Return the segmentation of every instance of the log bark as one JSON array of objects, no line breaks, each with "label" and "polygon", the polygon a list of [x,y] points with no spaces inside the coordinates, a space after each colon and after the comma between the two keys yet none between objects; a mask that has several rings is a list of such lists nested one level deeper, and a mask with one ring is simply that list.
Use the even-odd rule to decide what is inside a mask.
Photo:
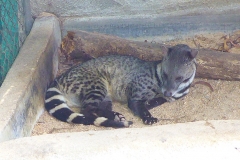
[{"label": "log bark", "polygon": [[[126,55],[130,55],[146,60],[150,61],[154,61],[162,59],[162,47],[170,47],[163,44],[152,43],[146,42],[140,42],[132,41],[121,38],[114,36],[97,33],[93,33],[82,31],[71,31],[64,37],[61,45],[61,49],[67,58],[75,59],[78,58],[89,59],[94,58],[105,55],[114,54]],[[212,50],[202,49],[198,49],[199,53],[197,57],[197,61],[198,65],[196,77],[210,79],[233,80],[240,80],[240,54],[237,54]]]}]

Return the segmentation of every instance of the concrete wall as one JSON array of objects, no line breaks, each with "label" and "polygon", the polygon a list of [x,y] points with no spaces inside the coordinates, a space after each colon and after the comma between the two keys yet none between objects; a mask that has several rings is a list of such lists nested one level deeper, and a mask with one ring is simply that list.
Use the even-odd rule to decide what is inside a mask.
[{"label": "concrete wall", "polygon": [[75,0],[67,1],[57,0],[53,1],[47,0],[31,0],[32,14],[36,16],[43,11],[47,11],[55,14],[60,17],[62,32],[62,36],[64,36],[68,30],[83,30],[92,32],[94,31],[119,36],[125,38],[132,38],[137,39],[145,37],[149,40],[154,39],[164,40],[163,41],[192,35],[201,32],[230,32],[239,29],[240,15],[239,17],[240,0],[234,0],[229,1],[223,0],[177,0],[152,0],[148,1],[142,0],[106,0],[102,1],[96,0]]},{"label": "concrete wall", "polygon": [[50,12],[55,14],[61,17],[69,17],[67,16],[76,17],[93,17],[116,16],[122,17],[127,16],[135,16],[158,15],[167,16],[192,15],[205,14],[203,15],[217,14],[238,13],[240,6],[240,0],[176,0],[116,0],[63,0],[30,0],[32,8],[32,12],[35,16],[44,11]]},{"label": "concrete wall", "polygon": [[55,16],[50,14],[44,14],[37,18],[30,33],[21,49],[17,58],[8,73],[0,89],[0,104],[1,108],[0,113],[0,142],[24,136],[29,136],[36,121],[42,112],[43,111],[44,97],[47,85],[53,78],[56,74],[58,61],[58,50],[61,40],[59,22]]}]

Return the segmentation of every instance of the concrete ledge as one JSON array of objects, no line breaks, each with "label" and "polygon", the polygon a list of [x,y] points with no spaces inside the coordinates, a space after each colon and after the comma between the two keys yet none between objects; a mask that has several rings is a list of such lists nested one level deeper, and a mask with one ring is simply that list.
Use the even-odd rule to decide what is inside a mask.
[{"label": "concrete ledge", "polygon": [[153,127],[120,129],[103,131],[93,131],[74,133],[66,133],[49,135],[45,135],[33,137],[27,137],[1,143],[0,144],[0,159],[22,159],[26,160],[41,159],[61,159],[65,160],[80,159],[123,159],[172,159],[192,159],[196,160],[199,159],[211,159],[224,160],[228,159],[235,160],[240,160],[240,120],[232,121],[219,121],[203,121],[159,126]]},{"label": "concrete ledge", "polygon": [[67,30],[79,30],[94,31],[118,36],[126,38],[142,38],[142,40],[149,38],[148,41],[152,40],[156,41],[156,36],[161,36],[161,41],[178,38],[182,38],[182,35],[188,36],[191,35],[196,34],[196,32],[216,32],[223,31],[230,32],[239,29],[239,24],[240,18],[239,14],[240,2],[239,0],[233,0],[229,1],[225,0],[163,0],[157,0],[145,1],[141,0],[110,0],[100,1],[94,0],[90,2],[89,0],[75,0],[71,1],[55,0],[50,3],[48,1],[36,0],[31,0],[32,14],[36,16],[43,11],[53,13],[61,18],[63,35],[65,35]]},{"label": "concrete ledge", "polygon": [[175,0],[153,0],[149,1],[139,0],[107,0],[103,1],[93,0],[92,1],[86,0],[75,0],[71,1],[55,0],[50,2],[41,0],[30,0],[32,9],[32,14],[35,16],[44,11],[50,12],[61,17],[68,16],[77,17],[94,17],[98,16],[102,17],[111,16],[120,16],[118,17],[126,16],[124,17],[138,15],[142,16],[147,15],[167,15],[171,16],[188,15],[196,15],[203,14],[208,16],[214,14],[239,13],[239,9],[240,5],[239,0],[229,0],[231,1],[223,0]]},{"label": "concrete ledge", "polygon": [[52,80],[56,73],[57,69],[58,58],[53,56],[58,56],[57,52],[61,41],[61,35],[58,18],[51,14],[44,13],[35,20],[32,30],[21,49],[17,58],[7,75],[5,80],[0,89],[0,104],[1,108],[0,113],[0,142],[24,136],[29,136],[36,121],[43,110],[44,95],[46,87],[50,80]]},{"label": "concrete ledge", "polygon": [[161,37],[159,41],[164,41],[179,38],[188,37],[200,33],[205,32],[209,33],[220,32],[231,32],[235,30],[240,29],[239,24],[240,18],[239,13],[237,14],[206,15],[191,15],[178,16],[180,15],[172,16],[165,16],[159,15],[151,16],[153,15],[135,16],[115,16],[93,17],[69,17],[61,19],[62,23],[62,35],[65,36],[68,30],[83,30],[91,32],[96,32],[114,35],[124,38],[132,38],[136,39],[140,38],[144,41],[144,38],[152,40],[153,38],[156,42],[157,37]]}]

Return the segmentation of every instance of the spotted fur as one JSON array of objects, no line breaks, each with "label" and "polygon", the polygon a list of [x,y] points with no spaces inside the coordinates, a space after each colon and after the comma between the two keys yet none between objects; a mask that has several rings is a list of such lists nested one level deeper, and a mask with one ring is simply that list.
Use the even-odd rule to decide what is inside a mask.
[{"label": "spotted fur", "polygon": [[[186,45],[177,45],[166,50],[165,55],[162,61],[150,62],[145,61],[129,56],[111,55],[97,58],[73,67],[63,74],[55,79],[50,85],[46,93],[45,102],[45,107],[52,116],[62,121],[70,123],[75,123],[87,125],[91,125],[120,128],[121,127],[127,127],[133,123],[131,121],[127,121],[123,115],[117,112],[112,111],[112,99],[118,101],[126,103],[132,112],[141,118],[145,124],[152,124],[158,122],[157,118],[152,117],[149,111],[152,108],[168,101],[172,101],[180,98],[184,96],[189,92],[189,88],[194,78],[196,70],[196,64],[195,59],[197,52],[192,50]],[[68,107],[75,106],[81,107],[81,113],[74,112]]]}]

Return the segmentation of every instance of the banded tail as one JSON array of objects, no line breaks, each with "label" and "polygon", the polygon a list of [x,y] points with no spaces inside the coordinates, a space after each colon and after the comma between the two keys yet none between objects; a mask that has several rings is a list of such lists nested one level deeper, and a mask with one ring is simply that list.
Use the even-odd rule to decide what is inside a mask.
[{"label": "banded tail", "polygon": [[46,109],[49,113],[51,115],[57,119],[62,121],[65,122],[79,124],[90,125],[101,126],[119,128],[124,127],[128,127],[133,123],[130,121],[125,121],[125,118],[120,114],[119,113],[107,110],[102,110],[98,108],[96,108],[88,110],[86,115],[74,112],[70,109],[66,102],[66,100],[64,96],[61,92],[60,90],[55,87],[52,87],[47,90],[45,98],[45,107]]}]

